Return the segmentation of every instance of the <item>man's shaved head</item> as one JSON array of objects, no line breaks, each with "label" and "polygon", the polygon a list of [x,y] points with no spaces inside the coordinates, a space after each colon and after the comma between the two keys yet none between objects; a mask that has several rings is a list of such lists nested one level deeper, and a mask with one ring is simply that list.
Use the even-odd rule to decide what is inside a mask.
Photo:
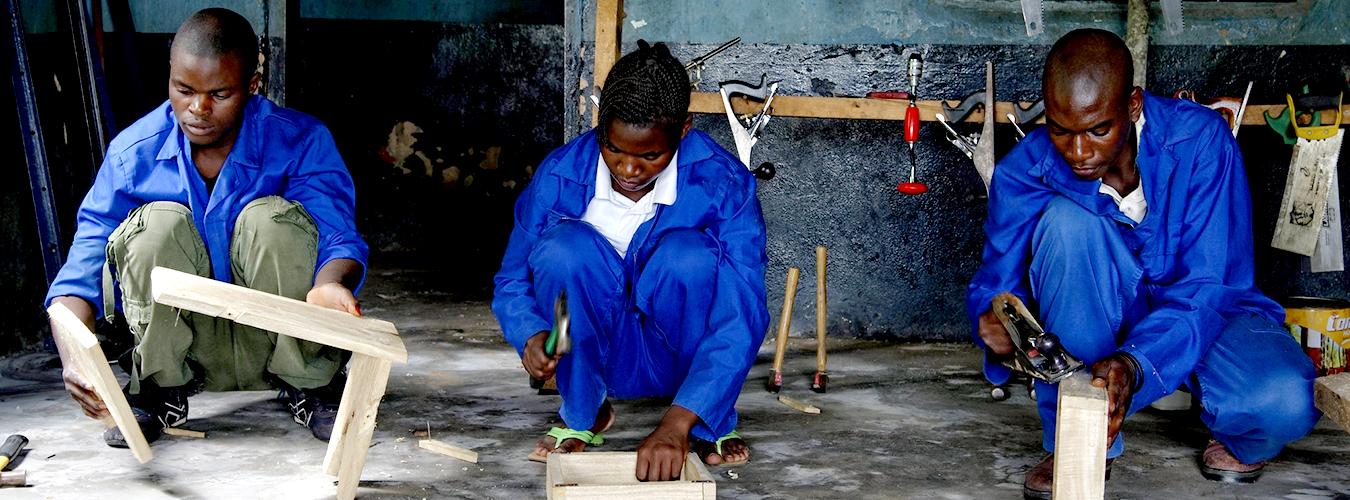
[{"label": "man's shaved head", "polygon": [[186,54],[199,57],[218,58],[232,55],[238,57],[243,79],[246,80],[256,71],[258,54],[258,41],[255,33],[249,22],[240,14],[224,8],[208,8],[196,12],[181,25],[174,37],[170,52],[171,56],[181,51]]},{"label": "man's shaved head", "polygon": [[1132,89],[1133,75],[1133,65],[1130,53],[1123,40],[1113,32],[1092,28],[1073,30],[1061,38],[1054,44],[1046,60],[1043,75],[1043,87],[1048,95],[1051,90],[1070,91],[1076,94],[1089,90],[1093,93],[1112,94],[1128,96]]},{"label": "man's shaved head", "polygon": [[1097,29],[1079,29],[1066,34],[1055,43],[1046,59],[1043,74],[1043,95],[1050,138],[1076,175],[1085,179],[1105,179],[1110,183],[1130,185],[1135,176],[1134,164],[1135,132],[1132,125],[1142,114],[1143,91],[1133,86],[1132,58],[1123,40],[1112,32]]}]

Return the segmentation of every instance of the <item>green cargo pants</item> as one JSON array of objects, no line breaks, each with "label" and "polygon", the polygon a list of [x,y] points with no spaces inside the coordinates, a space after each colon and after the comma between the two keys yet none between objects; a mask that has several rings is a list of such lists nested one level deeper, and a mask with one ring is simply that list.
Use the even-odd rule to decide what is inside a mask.
[{"label": "green cargo pants", "polygon": [[[107,248],[109,270],[120,287],[123,313],[134,336],[130,393],[139,393],[141,380],[149,380],[159,387],[181,387],[200,375],[208,391],[263,390],[273,388],[273,377],[302,390],[327,385],[340,367],[344,351],[326,346],[154,303],[151,294],[150,271],[160,266],[211,278],[211,261],[188,208],[179,203],[158,201],[135,208],[111,235]],[[318,231],[313,220],[301,205],[276,196],[258,199],[245,206],[237,219],[231,241],[230,256],[234,284],[303,301],[313,282]],[[105,272],[104,287],[105,303],[112,304],[111,281]],[[186,360],[191,360],[205,372],[197,375]]]}]

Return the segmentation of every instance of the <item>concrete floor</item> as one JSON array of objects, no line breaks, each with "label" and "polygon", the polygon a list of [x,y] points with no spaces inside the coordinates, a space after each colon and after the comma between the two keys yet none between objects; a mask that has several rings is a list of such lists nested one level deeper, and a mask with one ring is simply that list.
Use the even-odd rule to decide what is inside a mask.
[{"label": "concrete floor", "polygon": [[[823,408],[822,415],[801,414],[777,403],[762,389],[773,347],[766,343],[740,398],[741,432],[750,441],[753,456],[749,465],[713,469],[722,498],[1019,498],[1023,472],[1041,458],[1039,428],[1032,404],[1020,389],[1007,402],[990,402],[974,348],[965,344],[903,344],[836,340],[831,351],[831,392],[820,396],[809,391],[809,374],[814,370],[813,341],[794,338],[788,357],[785,393]],[[424,291],[429,277],[419,272],[373,272],[364,295],[365,313],[397,323],[411,353],[408,365],[395,365],[358,494],[363,498],[542,498],[545,468],[524,458],[546,427],[556,423],[557,398],[534,395],[514,353],[503,341],[486,304],[456,302],[448,294]],[[0,489],[4,499],[71,498],[326,498],[335,492],[333,479],[319,471],[326,445],[310,437],[267,392],[213,393],[193,397],[189,428],[208,432],[206,440],[168,437],[154,444],[155,460],[140,466],[128,451],[102,445],[100,424],[83,417],[50,371],[35,373],[31,366],[42,361],[41,353],[0,360],[0,435],[23,433],[31,439],[30,450],[17,468],[27,471],[30,487]],[[1202,480],[1194,461],[1207,436],[1195,417],[1186,413],[1149,411],[1128,420],[1129,450],[1116,464],[1106,492],[1110,498],[1350,498],[1350,436],[1324,419],[1310,436],[1289,446],[1255,485],[1223,485]],[[617,402],[618,421],[601,450],[632,450],[658,420],[665,403],[658,401]],[[414,432],[430,427],[433,438],[478,450],[481,463],[469,464],[418,449]]]}]

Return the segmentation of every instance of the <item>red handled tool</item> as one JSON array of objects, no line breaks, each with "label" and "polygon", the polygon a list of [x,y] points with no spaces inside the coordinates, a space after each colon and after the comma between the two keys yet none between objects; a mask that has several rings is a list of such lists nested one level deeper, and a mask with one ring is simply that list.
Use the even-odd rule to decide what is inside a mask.
[{"label": "red handled tool", "polygon": [[916,92],[917,82],[921,72],[922,60],[918,54],[912,54],[908,62],[908,74],[910,82],[909,103],[905,113],[904,124],[904,139],[909,146],[911,161],[911,170],[908,182],[898,183],[897,190],[901,193],[908,195],[917,195],[925,193],[928,189],[926,184],[916,181],[917,156],[914,149],[919,137],[920,115],[916,100]]}]

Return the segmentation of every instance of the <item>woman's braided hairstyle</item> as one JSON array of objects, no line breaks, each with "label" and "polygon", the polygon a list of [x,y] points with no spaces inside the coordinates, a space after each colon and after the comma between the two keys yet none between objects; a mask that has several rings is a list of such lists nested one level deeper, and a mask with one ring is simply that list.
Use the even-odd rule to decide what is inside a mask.
[{"label": "woman's braided hairstyle", "polygon": [[664,43],[658,43],[653,46],[644,40],[638,40],[638,50],[621,57],[610,70],[600,97],[599,112],[600,133],[596,134],[601,145],[608,145],[607,131],[610,124],[615,119],[631,125],[660,127],[671,140],[672,145],[677,144],[684,124],[687,118],[690,101],[690,83],[684,66],[671,54]]}]

